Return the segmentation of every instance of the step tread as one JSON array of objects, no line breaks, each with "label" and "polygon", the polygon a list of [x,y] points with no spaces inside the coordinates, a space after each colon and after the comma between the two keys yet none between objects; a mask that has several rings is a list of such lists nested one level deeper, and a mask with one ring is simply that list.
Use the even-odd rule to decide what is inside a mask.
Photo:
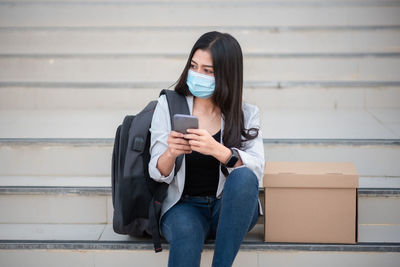
[{"label": "step tread", "polygon": [[[27,83],[131,83],[139,84],[144,81],[163,82],[167,86],[173,84],[180,75],[188,56],[168,56],[164,55],[156,57],[116,55],[109,56],[69,57],[54,57],[50,56],[35,57],[0,57],[0,82],[5,83],[12,82]],[[278,80],[283,82],[300,81],[304,82],[313,81],[329,82],[333,81],[346,82],[367,82],[374,81],[398,84],[399,78],[396,70],[400,68],[400,56],[382,57],[369,56],[363,57],[337,57],[333,56],[325,57],[276,57],[268,58],[256,56],[257,57],[243,57],[243,63],[246,70],[243,75],[244,81],[255,83]]]},{"label": "step tread", "polygon": [[[294,7],[325,6],[336,6],[340,7],[347,6],[370,6],[374,7],[387,6],[399,6],[398,2],[395,0],[359,1],[360,0],[337,1],[315,0],[311,1],[297,0],[265,0],[261,1],[251,0],[235,0],[234,5],[247,6],[281,6],[286,7],[290,6]],[[230,6],[233,4],[228,0],[184,0],[186,1],[178,0],[126,0],[122,1],[115,1],[106,4],[111,5],[119,5],[123,4],[128,6],[132,5],[159,6],[171,5],[188,6],[197,6],[202,4],[209,6]],[[24,5],[35,2],[35,4],[42,5],[44,1],[47,4],[51,3],[55,5],[66,5],[64,4],[73,5],[82,4],[81,0],[71,0],[67,1],[63,0],[49,0],[45,1],[29,0],[1,0],[0,3],[18,5]],[[83,2],[87,5],[95,5],[104,4],[104,1],[100,0],[93,0],[89,2]]]},{"label": "step tread", "polygon": [[[130,28],[115,30],[96,28],[90,30],[81,28],[69,29],[62,28],[57,30],[24,28],[17,30],[0,28],[0,39],[4,40],[0,45],[1,53],[14,54],[41,54],[56,53],[60,54],[87,53],[130,53],[134,51],[138,53],[180,53],[192,45],[193,41],[204,33],[204,29],[194,28],[190,30],[179,29],[159,30],[150,28],[145,30]],[[249,28],[246,32],[239,28],[222,28],[221,30],[230,32],[241,44],[245,56],[249,53],[322,53],[326,52],[335,53],[349,53],[390,52],[398,52],[397,43],[398,45],[400,37],[397,29],[388,28],[377,31],[373,29],[332,31],[289,31],[285,29],[278,29],[274,31],[268,28],[264,29]],[[174,43],[169,40],[180,40]],[[158,45],[163,42],[163,46]],[[27,38],[31,41],[26,42]]]},{"label": "step tread", "polygon": [[[4,224],[0,224],[0,240],[37,240],[70,241],[116,241],[139,242],[147,242],[151,241],[151,237],[145,237],[141,238],[118,234],[114,232],[112,224]],[[261,242],[263,239],[263,234],[264,232],[263,225],[257,224],[245,237],[245,242]]]},{"label": "step tread", "polygon": [[[7,27],[28,26],[131,26],[177,26],[183,24],[187,26],[234,26],[238,25],[245,26],[264,26],[268,25],[279,26],[302,26],[319,25],[323,26],[374,25],[397,25],[396,16],[400,10],[398,6],[354,6],[310,5],[306,6],[276,5],[257,5],[253,3],[242,5],[201,3],[185,5],[181,3],[173,3],[165,5],[144,4],[140,5],[124,4],[115,5],[103,4],[83,5],[79,3],[64,3],[60,5],[40,3],[34,5],[30,4],[19,4],[0,9],[0,17],[2,17],[2,25]],[[239,11],[241,15],[241,21],[236,18]],[[202,14],[207,14],[207,20],[202,19]],[[71,20],[70,14],[74,14],[75,19]],[[170,18],[173,13],[173,19]]]},{"label": "step tread", "polygon": [[[117,84],[105,84],[101,85],[87,84],[83,85],[63,84],[49,84],[45,85],[25,84],[21,85],[5,83],[0,83],[0,109],[5,110],[16,110],[21,109],[25,110],[38,109],[68,109],[72,110],[77,109],[95,110],[112,109],[116,107],[120,109],[140,109],[146,103],[154,99],[164,85],[148,84],[146,89],[144,83],[140,88],[133,85],[124,87]],[[270,109],[297,108],[343,109],[382,108],[400,108],[400,80],[397,86],[388,86],[383,83],[367,84],[353,84],[354,86],[333,85],[327,86],[306,83],[289,86],[277,82],[264,86],[262,84],[250,85],[245,81],[243,95],[244,101],[253,104]]]},{"label": "step tread", "polygon": [[[64,185],[51,186],[47,185],[43,186],[36,186],[22,185],[18,186],[12,185],[13,186],[7,185],[9,186],[0,185],[0,194],[66,194],[89,195],[111,195],[111,186],[95,186],[91,185],[81,186],[62,186]],[[384,180],[379,183],[380,187],[367,187],[369,181],[361,183],[360,181],[360,186],[358,189],[358,196],[364,196],[378,195],[385,196],[392,196],[400,195],[400,185],[399,187],[400,178],[388,178],[390,179],[379,178]],[[260,192],[264,192],[264,188],[259,187]],[[377,185],[374,182],[373,185]],[[107,180],[110,181],[110,178]]]},{"label": "step tread", "polygon": [[[268,139],[294,138],[325,139],[400,139],[400,109],[371,109],[367,110],[353,109],[334,110],[326,109],[265,109],[260,107],[261,125],[263,138]],[[0,138],[114,138],[117,126],[122,122],[125,115],[138,113],[138,110],[123,110],[22,110],[0,110]]]},{"label": "step tread", "polygon": [[[58,224],[0,224],[0,249],[143,249],[152,250],[153,246],[150,238],[136,238],[124,235],[115,234],[111,224],[88,224],[84,225]],[[258,224],[246,235],[241,248],[245,249],[278,250],[335,251],[374,251],[379,252],[400,251],[400,246],[399,239],[393,241],[377,242],[359,242],[355,244],[330,244],[308,243],[281,243],[263,242],[264,225]],[[214,240],[207,240],[205,244],[206,249],[213,248],[215,244]],[[399,238],[398,231],[399,226],[395,229],[391,229],[392,232],[397,231],[397,238]],[[163,239],[163,244],[164,248],[168,248],[167,242]]]},{"label": "step tread", "polygon": [[[92,190],[96,188],[104,189],[110,188],[111,184],[111,176],[0,176],[0,192],[5,192],[5,190],[23,191],[32,189],[37,190],[46,189],[46,191],[52,190],[56,191],[63,190],[70,188],[84,191],[85,189]],[[359,178],[359,189],[373,189],[377,190],[382,189],[393,189],[400,188],[400,177],[360,177]]]},{"label": "step tread", "polygon": [[23,187],[50,187],[54,188],[65,187],[94,188],[109,187],[111,186],[111,176],[0,176],[0,187],[8,186]]}]

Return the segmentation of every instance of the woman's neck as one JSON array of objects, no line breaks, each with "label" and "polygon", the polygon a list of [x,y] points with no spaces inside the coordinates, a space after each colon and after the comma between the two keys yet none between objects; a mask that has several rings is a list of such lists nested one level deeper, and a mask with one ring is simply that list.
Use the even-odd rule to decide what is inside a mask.
[{"label": "woman's neck", "polygon": [[194,97],[194,105],[193,109],[196,109],[197,112],[207,115],[220,114],[220,110],[212,101],[211,97],[206,99],[197,97]]}]

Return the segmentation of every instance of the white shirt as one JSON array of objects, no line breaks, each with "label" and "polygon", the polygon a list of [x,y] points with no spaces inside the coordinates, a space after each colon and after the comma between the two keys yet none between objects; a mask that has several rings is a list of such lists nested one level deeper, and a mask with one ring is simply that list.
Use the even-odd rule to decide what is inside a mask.
[{"label": "white shirt", "polygon": [[[171,124],[169,110],[167,100],[165,95],[161,95],[158,100],[153,116],[150,130],[151,134],[151,139],[150,150],[151,158],[149,164],[149,173],[151,178],[159,182],[164,182],[169,184],[166,197],[163,202],[161,212],[161,218],[164,213],[180,200],[183,191],[185,182],[185,155],[181,166],[175,177],[175,164],[169,176],[162,175],[156,166],[159,158],[167,149],[168,145],[167,141],[171,130]],[[260,125],[259,110],[257,106],[245,103],[243,103],[242,107],[244,115],[244,125],[246,129],[255,128],[260,129],[257,137],[252,140],[246,141],[241,149],[236,149],[238,152],[243,163],[241,166],[234,168],[227,168],[229,173],[237,168],[247,167],[254,172],[258,179],[259,187],[262,187],[262,181],[264,173],[264,168],[265,164],[264,157],[264,149],[262,135]],[[220,166],[219,175],[219,180],[216,197],[221,198],[226,178],[222,172]],[[189,107],[190,115],[193,111],[193,96],[185,96]],[[221,138],[220,142],[222,143],[224,124],[224,120],[222,115],[221,122]],[[259,213],[263,215],[261,205],[259,200]]]}]

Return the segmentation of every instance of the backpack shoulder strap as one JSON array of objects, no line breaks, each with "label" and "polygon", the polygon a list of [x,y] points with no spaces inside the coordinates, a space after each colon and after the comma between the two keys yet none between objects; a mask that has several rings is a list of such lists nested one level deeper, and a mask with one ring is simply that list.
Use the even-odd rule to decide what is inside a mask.
[{"label": "backpack shoulder strap", "polygon": [[[171,128],[173,129],[174,128],[173,121],[173,116],[176,114],[183,114],[188,115],[190,114],[189,107],[187,103],[186,98],[185,96],[180,94],[175,91],[171,90],[164,89],[160,92],[160,96],[164,94],[165,94],[167,99],[169,109],[171,124]],[[175,164],[176,164],[175,171],[175,175],[176,175],[180,168],[183,160],[183,155],[181,155],[177,157]]]},{"label": "backpack shoulder strap", "polygon": [[[165,197],[167,190],[168,184],[164,183],[160,183],[156,191],[153,196],[149,209],[150,226],[152,232],[152,236],[155,252],[159,252],[162,251],[160,234],[159,231],[159,220],[161,213],[161,203]],[[170,90],[163,89],[160,93],[160,96],[165,94],[167,99],[168,106],[171,119],[171,125],[173,130],[173,114],[190,114],[188,105],[187,104],[186,97],[177,93],[177,92]],[[183,154],[177,157],[175,164],[175,175],[176,175],[181,166],[183,159]]]},{"label": "backpack shoulder strap", "polygon": [[172,130],[174,128],[173,125],[173,115],[178,114],[182,114],[189,115],[190,113],[188,105],[185,96],[178,93],[172,90],[163,89],[160,93],[160,96],[164,94],[166,95],[167,100],[170,114]]}]

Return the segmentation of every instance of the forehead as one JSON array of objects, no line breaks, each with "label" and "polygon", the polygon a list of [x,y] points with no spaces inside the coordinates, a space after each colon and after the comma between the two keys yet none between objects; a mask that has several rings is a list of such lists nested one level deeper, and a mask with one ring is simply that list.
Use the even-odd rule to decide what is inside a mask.
[{"label": "forehead", "polygon": [[212,66],[212,60],[211,53],[207,50],[205,50],[197,49],[192,58],[192,60],[196,62],[197,64],[202,65],[208,65]]}]

